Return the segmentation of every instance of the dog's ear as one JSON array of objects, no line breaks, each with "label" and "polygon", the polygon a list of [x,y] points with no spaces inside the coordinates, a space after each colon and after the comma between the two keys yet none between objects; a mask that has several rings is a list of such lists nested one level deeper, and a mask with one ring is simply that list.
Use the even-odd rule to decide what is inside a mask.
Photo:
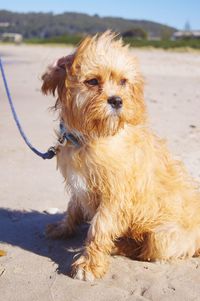
[{"label": "dog's ear", "polygon": [[65,80],[67,76],[67,73],[70,68],[72,64],[74,59],[74,55],[68,55],[70,56],[63,57],[57,60],[53,65],[49,66],[46,72],[42,75],[42,79],[43,83],[41,88],[43,93],[46,95],[49,93],[53,94],[55,97],[55,93],[57,90],[58,98],[62,99],[61,98],[65,84]]}]

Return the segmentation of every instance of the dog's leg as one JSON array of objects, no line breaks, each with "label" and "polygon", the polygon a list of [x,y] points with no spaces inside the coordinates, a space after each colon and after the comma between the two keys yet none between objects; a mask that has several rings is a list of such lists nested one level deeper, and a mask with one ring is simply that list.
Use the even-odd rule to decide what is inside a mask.
[{"label": "dog's leg", "polygon": [[113,242],[117,236],[118,238],[123,230],[119,228],[123,226],[117,222],[117,212],[116,216],[111,209],[107,208],[99,208],[96,214],[92,220],[91,225],[89,229],[87,238],[86,245],[83,255],[77,260],[73,263],[72,268],[72,277],[82,280],[87,280],[91,281],[95,278],[101,278],[106,272],[108,268],[110,256],[112,250],[114,246]]},{"label": "dog's leg", "polygon": [[197,255],[197,251],[200,247],[200,229],[189,229],[191,230],[184,229],[176,223],[170,223],[157,227],[154,232],[147,234],[145,239],[143,243],[143,247],[139,258],[143,260],[153,261],[156,260],[174,260],[172,259],[191,257]]},{"label": "dog's leg", "polygon": [[59,222],[53,224],[49,224],[46,229],[46,235],[51,238],[56,239],[69,237],[73,235],[76,231],[77,227],[83,220],[83,216],[82,211],[80,205],[76,199],[72,199],[69,203],[65,218]]}]

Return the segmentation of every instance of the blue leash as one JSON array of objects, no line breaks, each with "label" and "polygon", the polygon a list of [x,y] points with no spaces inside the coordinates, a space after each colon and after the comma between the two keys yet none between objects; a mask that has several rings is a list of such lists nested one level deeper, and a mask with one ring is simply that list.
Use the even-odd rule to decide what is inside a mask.
[{"label": "blue leash", "polygon": [[56,151],[54,147],[50,147],[47,152],[43,153],[39,151],[34,147],[32,145],[26,136],[22,128],[20,123],[16,112],[14,107],[10,92],[8,86],[4,70],[1,58],[0,59],[0,68],[4,84],[7,96],[12,113],[14,119],[18,129],[22,137],[26,144],[35,154],[44,159],[51,159],[56,155]]}]

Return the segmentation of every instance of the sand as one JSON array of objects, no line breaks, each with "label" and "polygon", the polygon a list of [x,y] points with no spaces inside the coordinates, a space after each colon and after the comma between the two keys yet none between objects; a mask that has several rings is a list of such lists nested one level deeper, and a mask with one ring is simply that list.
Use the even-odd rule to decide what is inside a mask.
[{"label": "sand", "polygon": [[[0,250],[7,252],[0,254],[0,271],[0,299],[7,301],[34,301],[38,300],[47,301],[86,301],[90,300],[101,301],[144,300],[163,301],[173,300],[180,301],[200,300],[200,259],[196,258],[172,263],[151,263],[135,261],[118,256],[112,258],[110,269],[104,279],[89,283],[71,279],[68,275],[70,264],[75,254],[81,250],[87,228],[83,228],[75,238],[64,241],[52,241],[44,237],[44,231],[45,225],[53,221],[60,219],[67,205],[67,196],[64,191],[63,180],[56,168],[56,160],[45,161],[35,156],[25,145],[18,133],[12,118],[1,79],[0,81]],[[159,135],[168,140],[169,147],[176,157],[182,158],[193,176],[200,179],[200,53],[190,52],[168,52],[160,50],[134,50],[135,54],[139,57],[146,80],[145,96],[149,111],[152,126]],[[53,97],[43,97],[40,91],[40,76],[48,64],[56,59],[70,52],[71,48],[43,46],[24,46],[0,45],[0,54],[4,60],[6,72],[16,109],[27,135],[35,146],[44,151],[55,142],[54,130],[58,123],[57,116],[47,109],[54,104]],[[52,214],[44,213],[52,207],[58,208],[59,212]]]}]

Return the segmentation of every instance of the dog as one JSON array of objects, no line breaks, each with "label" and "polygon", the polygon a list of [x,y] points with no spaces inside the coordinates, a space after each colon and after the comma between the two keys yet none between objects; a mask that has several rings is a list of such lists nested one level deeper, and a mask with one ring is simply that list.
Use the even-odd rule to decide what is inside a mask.
[{"label": "dog", "polygon": [[199,185],[190,177],[182,163],[173,159],[164,142],[153,133],[149,127],[147,110],[144,102],[143,91],[144,81],[140,71],[138,62],[126,44],[116,35],[109,30],[104,33],[86,37],[72,54],[58,60],[54,65],[50,66],[43,76],[42,90],[44,94],[51,93],[58,96],[55,106],[68,132],[79,142],[77,146],[69,141],[58,147],[57,156],[57,164],[65,180],[70,199],[64,220],[48,226],[46,232],[48,237],[55,238],[68,237],[75,234],[78,226],[83,222],[89,222],[89,227],[83,253],[72,265],[72,276],[77,279],[90,281],[104,276],[108,269],[111,255],[118,254],[147,261],[166,260],[198,256],[200,248],[200,198]]}]

